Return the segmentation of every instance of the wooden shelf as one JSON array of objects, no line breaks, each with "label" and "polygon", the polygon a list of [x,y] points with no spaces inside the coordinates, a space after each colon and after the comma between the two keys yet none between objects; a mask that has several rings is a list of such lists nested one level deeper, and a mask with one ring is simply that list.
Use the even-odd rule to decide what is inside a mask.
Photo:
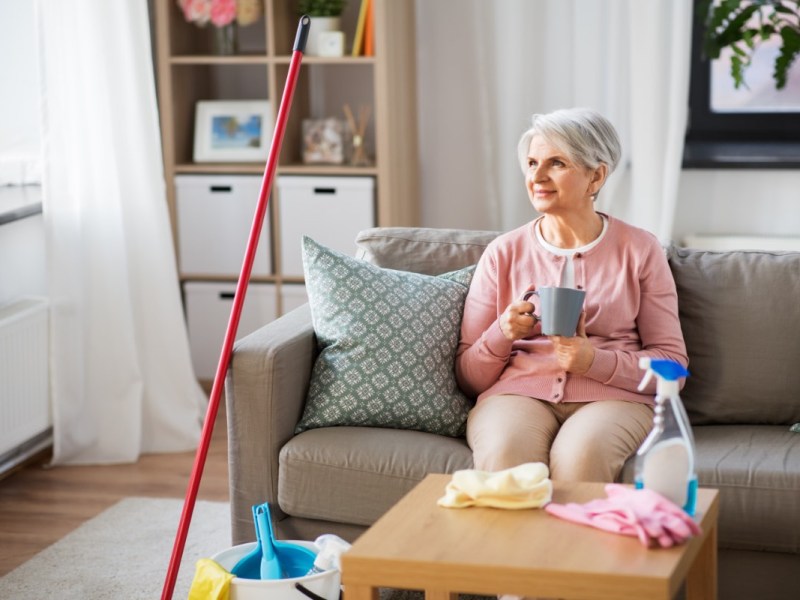
[{"label": "wooden shelf", "polygon": [[169,57],[169,63],[175,65],[266,65],[270,63],[271,59],[264,55],[244,55],[226,56],[204,55],[182,55]]},{"label": "wooden shelf", "polygon": [[[377,167],[373,166],[360,167],[344,165],[317,165],[291,164],[289,165],[278,165],[276,174],[335,176],[374,176],[378,175]],[[186,164],[175,164],[174,173],[179,174],[263,174],[266,164],[253,164],[233,163],[229,164],[217,163],[190,163]]]},{"label": "wooden shelf", "polygon": [[[414,21],[414,2],[403,0],[374,0],[375,56],[304,57],[298,78],[276,175],[373,177],[375,198],[375,226],[419,226]],[[175,0],[154,0],[159,106],[167,198],[177,252],[178,232],[175,177],[181,175],[263,175],[265,163],[193,163],[194,118],[196,103],[202,100],[269,100],[273,122],[285,86],[297,24],[296,0],[264,0],[264,13],[260,21],[239,30],[242,53],[228,57],[211,54],[213,29],[186,22]],[[362,168],[348,165],[302,164],[302,121],[333,116],[344,119],[343,107],[346,102],[356,113],[362,105],[372,109],[364,141],[371,164]],[[274,283],[279,296],[283,285],[303,284],[302,277],[284,275],[280,270],[280,228],[281,194],[275,179],[269,204],[270,218],[269,246],[275,274],[251,278],[255,283]],[[342,28],[347,39],[346,50],[350,50],[361,0],[349,2],[342,17]],[[220,276],[179,273],[181,281],[229,282],[238,280],[238,271]]]}]

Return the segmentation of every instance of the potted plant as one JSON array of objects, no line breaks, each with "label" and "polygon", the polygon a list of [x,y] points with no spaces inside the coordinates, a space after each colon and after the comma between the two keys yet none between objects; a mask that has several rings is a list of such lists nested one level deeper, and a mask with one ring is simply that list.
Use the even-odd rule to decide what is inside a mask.
[{"label": "potted plant", "polygon": [[305,14],[311,17],[340,17],[346,4],[346,0],[300,0],[299,5],[299,10],[300,14]]},{"label": "potted plant", "polygon": [[341,31],[341,14],[346,5],[347,0],[299,0],[298,5],[298,11],[301,15],[305,14],[311,17],[311,27],[308,38],[305,53],[310,56],[319,55],[319,46],[318,37],[320,33],[331,31]]},{"label": "potted plant", "polygon": [[717,59],[723,49],[730,48],[732,52],[730,60],[730,71],[735,87],[745,86],[744,73],[751,63],[754,52],[767,40],[779,40],[780,48],[774,63],[773,77],[776,89],[785,88],[789,68],[800,53],[800,0],[723,0],[719,2],[712,0],[699,0],[697,4],[697,17],[705,23],[703,38],[703,52],[708,59]]}]

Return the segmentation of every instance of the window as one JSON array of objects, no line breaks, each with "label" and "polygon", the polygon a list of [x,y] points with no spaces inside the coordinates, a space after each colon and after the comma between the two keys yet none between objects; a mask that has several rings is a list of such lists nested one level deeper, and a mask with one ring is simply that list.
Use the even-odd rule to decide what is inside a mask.
[{"label": "window", "polygon": [[774,57],[778,51],[777,41],[770,40],[759,46],[744,76],[747,86],[736,89],[729,68],[730,50],[726,50],[719,58],[711,61],[703,57],[703,20],[695,15],[693,27],[689,122],[684,153],[684,168],[800,168],[800,59],[795,61],[788,75],[786,87],[777,91],[772,76]]}]

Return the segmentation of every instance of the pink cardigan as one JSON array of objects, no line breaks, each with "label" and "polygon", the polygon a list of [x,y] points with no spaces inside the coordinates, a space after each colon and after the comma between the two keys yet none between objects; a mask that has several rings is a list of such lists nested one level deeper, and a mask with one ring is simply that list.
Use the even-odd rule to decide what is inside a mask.
[{"label": "pink cardigan", "polygon": [[461,389],[479,399],[496,394],[516,394],[554,402],[583,402],[607,399],[621,399],[652,404],[656,385],[652,381],[643,393],[636,389],[645,373],[638,367],[639,357],[646,356],[672,359],[687,367],[688,359],[679,321],[676,289],[662,246],[652,234],[608,216],[608,228],[601,242],[585,253],[574,256],[575,286],[585,290],[586,332],[595,349],[595,359],[585,375],[568,374],[558,367],[549,338],[541,335],[538,323],[531,338],[510,342],[501,333],[498,318],[511,302],[520,298],[530,285],[543,286],[559,285],[566,258],[549,253],[535,238],[535,221],[500,236],[488,246],[479,263],[466,300],[456,361],[456,376]]}]

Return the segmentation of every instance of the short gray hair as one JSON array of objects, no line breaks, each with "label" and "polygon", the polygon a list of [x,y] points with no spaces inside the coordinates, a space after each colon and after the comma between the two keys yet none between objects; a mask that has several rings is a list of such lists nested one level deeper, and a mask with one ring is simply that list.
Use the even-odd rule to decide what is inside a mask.
[{"label": "short gray hair", "polygon": [[518,145],[518,156],[523,173],[527,171],[528,152],[532,138],[538,135],[567,154],[568,158],[590,169],[595,169],[601,164],[606,164],[609,175],[614,171],[621,157],[621,143],[614,127],[605,117],[593,110],[584,108],[560,109],[544,114],[533,114],[532,119],[532,126],[523,133]]}]

